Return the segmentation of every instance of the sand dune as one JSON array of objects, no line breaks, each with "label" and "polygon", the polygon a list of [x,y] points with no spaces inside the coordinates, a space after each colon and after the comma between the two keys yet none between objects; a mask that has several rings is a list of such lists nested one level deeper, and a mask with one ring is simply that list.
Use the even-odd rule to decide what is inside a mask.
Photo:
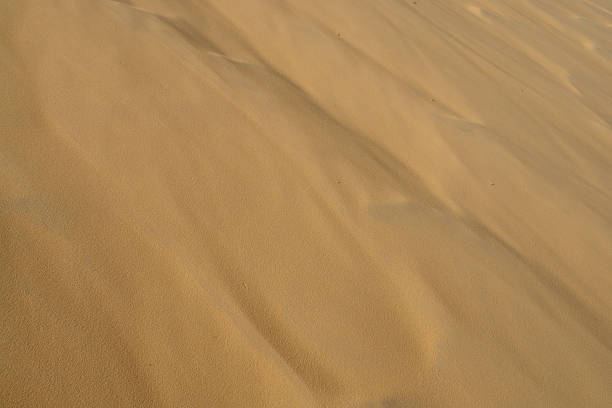
[{"label": "sand dune", "polygon": [[611,407],[612,399],[612,3],[608,0],[388,0],[366,1],[289,0],[235,1],[213,0],[0,0],[0,406],[18,407]]}]

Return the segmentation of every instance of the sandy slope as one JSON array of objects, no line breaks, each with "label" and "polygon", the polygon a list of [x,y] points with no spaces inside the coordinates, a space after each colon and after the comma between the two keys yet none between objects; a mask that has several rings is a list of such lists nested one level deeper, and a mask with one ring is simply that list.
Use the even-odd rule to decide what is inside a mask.
[{"label": "sandy slope", "polygon": [[307,0],[28,0],[0,0],[0,405],[10,407],[157,407],[612,407],[612,2],[608,0]]}]

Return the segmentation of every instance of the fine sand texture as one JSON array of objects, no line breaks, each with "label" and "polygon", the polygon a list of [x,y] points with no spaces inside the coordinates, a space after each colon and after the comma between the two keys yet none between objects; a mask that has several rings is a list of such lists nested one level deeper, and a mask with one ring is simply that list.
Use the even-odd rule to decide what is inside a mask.
[{"label": "fine sand texture", "polygon": [[0,407],[345,407],[349,408],[452,407],[612,407],[612,0],[0,0]]}]

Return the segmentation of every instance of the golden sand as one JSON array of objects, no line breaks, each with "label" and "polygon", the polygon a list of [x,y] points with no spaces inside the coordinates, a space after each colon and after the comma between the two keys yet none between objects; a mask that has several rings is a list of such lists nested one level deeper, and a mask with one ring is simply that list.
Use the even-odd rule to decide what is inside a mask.
[{"label": "golden sand", "polygon": [[612,407],[612,3],[608,0],[235,0],[0,0],[0,407]]}]

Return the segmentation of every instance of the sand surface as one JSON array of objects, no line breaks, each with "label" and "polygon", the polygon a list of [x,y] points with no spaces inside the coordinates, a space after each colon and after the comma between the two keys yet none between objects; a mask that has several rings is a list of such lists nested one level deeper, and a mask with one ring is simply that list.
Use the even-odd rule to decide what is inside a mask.
[{"label": "sand surface", "polygon": [[0,407],[611,407],[612,401],[612,1],[608,0],[130,0],[0,0]]}]

